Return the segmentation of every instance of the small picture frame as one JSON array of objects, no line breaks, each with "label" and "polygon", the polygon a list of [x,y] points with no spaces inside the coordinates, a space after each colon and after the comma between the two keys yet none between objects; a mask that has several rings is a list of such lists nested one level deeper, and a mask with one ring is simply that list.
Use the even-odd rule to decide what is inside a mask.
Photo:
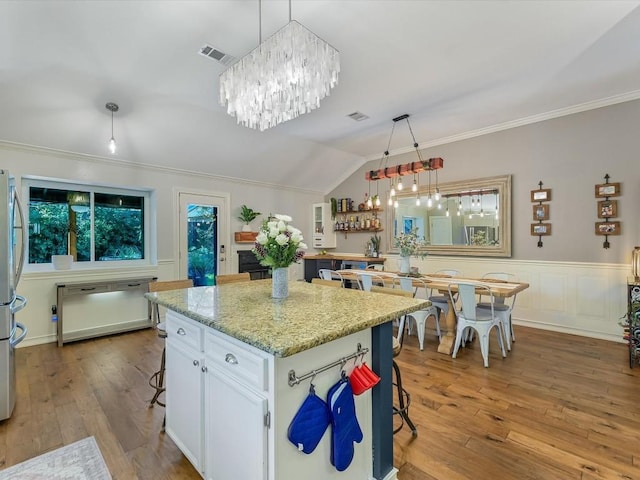
[{"label": "small picture frame", "polygon": [[620,235],[621,231],[621,223],[618,221],[607,221],[603,222],[595,222],[595,231],[596,235]]},{"label": "small picture frame", "polygon": [[595,198],[614,197],[620,195],[620,183],[607,183],[603,184],[595,184]]},{"label": "small picture frame", "polygon": [[543,202],[550,201],[551,199],[551,189],[540,189],[536,190],[532,190],[531,193],[531,202]]},{"label": "small picture frame", "polygon": [[552,225],[549,223],[534,223],[532,224],[531,225],[531,235],[534,236],[546,236],[551,235],[551,229]]},{"label": "small picture frame", "polygon": [[549,220],[549,210],[550,206],[547,204],[541,204],[537,205],[532,205],[532,219],[535,221]]},{"label": "small picture frame", "polygon": [[612,218],[617,217],[617,200],[604,200],[602,201],[598,201],[598,218]]}]

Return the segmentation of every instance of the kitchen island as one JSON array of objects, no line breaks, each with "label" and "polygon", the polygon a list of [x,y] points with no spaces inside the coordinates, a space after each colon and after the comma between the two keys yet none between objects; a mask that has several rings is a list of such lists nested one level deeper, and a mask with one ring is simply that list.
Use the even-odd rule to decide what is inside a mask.
[{"label": "kitchen island", "polygon": [[[307,480],[334,478],[361,480],[396,478],[393,462],[391,366],[391,320],[427,306],[423,300],[294,282],[290,284],[289,298],[282,300],[272,300],[270,279],[243,283],[152,293],[147,298],[167,308],[167,432],[205,478],[290,479],[303,477]],[[347,470],[339,473],[330,463],[331,427],[326,431],[318,447],[310,454],[301,453],[287,438],[287,428],[308,393],[311,380],[293,381],[333,363],[338,365],[318,374],[313,381],[317,395],[325,399],[329,388],[340,379],[341,359],[353,355],[358,349],[369,350],[365,357],[382,379],[378,386],[355,398],[357,417],[364,437],[361,443],[356,443],[353,461]],[[348,374],[355,364],[351,359],[342,367]]]}]

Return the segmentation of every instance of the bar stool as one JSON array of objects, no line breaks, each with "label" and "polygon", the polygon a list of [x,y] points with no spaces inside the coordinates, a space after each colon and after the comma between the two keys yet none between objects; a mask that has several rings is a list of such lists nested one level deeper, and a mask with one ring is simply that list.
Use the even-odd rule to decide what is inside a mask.
[{"label": "bar stool", "polygon": [[[156,403],[164,408],[166,404],[159,399],[160,396],[166,389],[164,385],[165,372],[166,352],[164,344],[163,347],[159,369],[151,375],[148,383],[155,391],[153,396],[149,404],[149,408],[153,407]],[[149,292],[157,292],[181,289],[193,287],[193,280],[187,279],[185,280],[178,280],[154,282],[149,283]],[[160,322],[160,316],[158,304],[152,301],[152,318],[154,322],[158,333],[158,337],[164,340],[167,336],[166,326],[165,322]],[[164,420],[163,422],[163,431],[164,429]]]},{"label": "bar stool", "polygon": [[[394,359],[392,363],[395,379],[392,383],[396,387],[397,395],[397,404],[394,402],[393,409],[394,415],[399,415],[401,422],[400,426],[393,430],[393,434],[398,433],[403,427],[405,423],[410,427],[413,437],[417,436],[417,429],[415,425],[409,417],[409,408],[411,401],[411,395],[402,385],[401,370]],[[404,316],[400,321],[397,336],[392,337],[393,358],[397,357],[400,353],[402,349],[405,321]],[[370,287],[372,292],[388,294],[413,298],[413,292],[386,287],[374,286]]]}]

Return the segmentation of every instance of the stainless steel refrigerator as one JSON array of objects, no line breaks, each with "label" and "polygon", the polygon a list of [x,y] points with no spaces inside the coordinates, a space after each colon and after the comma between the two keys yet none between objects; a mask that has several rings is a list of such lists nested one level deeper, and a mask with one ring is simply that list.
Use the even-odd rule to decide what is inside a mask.
[{"label": "stainless steel refrigerator", "polygon": [[15,314],[26,306],[27,302],[25,298],[17,294],[16,290],[24,264],[25,244],[26,239],[24,217],[19,199],[13,182],[8,171],[0,169],[0,421],[10,417],[15,405],[15,384],[16,380],[14,356],[14,347],[25,338],[27,330],[23,325],[15,321]]}]

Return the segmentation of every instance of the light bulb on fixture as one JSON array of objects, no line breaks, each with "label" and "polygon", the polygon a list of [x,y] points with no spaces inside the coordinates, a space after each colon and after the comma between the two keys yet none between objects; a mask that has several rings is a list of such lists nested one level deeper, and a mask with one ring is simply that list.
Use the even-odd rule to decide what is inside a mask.
[{"label": "light bulb on fixture", "polygon": [[379,207],[381,203],[380,200],[379,195],[376,195],[375,204],[376,207]]},{"label": "light bulb on fixture", "polygon": [[369,209],[373,208],[373,202],[371,197],[369,196],[367,200],[366,204]]},{"label": "light bulb on fixture", "polygon": [[419,195],[417,195],[416,198],[416,203],[415,201],[416,206],[420,206],[421,205],[421,201]]},{"label": "light bulb on fixture", "polygon": [[460,210],[457,211],[457,216],[460,216],[461,214]]},{"label": "light bulb on fixture", "polygon": [[113,124],[113,114],[119,110],[119,106],[115,103],[109,101],[104,107],[111,112],[111,137],[108,143],[108,147],[111,154],[115,155],[117,151],[117,147],[116,142],[114,137]]},{"label": "light bulb on fixture", "polygon": [[449,209],[447,207],[446,213],[446,217],[449,217],[450,215]]},{"label": "light bulb on fixture", "polygon": [[412,192],[416,192],[418,189],[418,187],[416,182],[414,179],[414,182],[412,186]]},{"label": "light bulb on fixture", "polygon": [[437,208],[439,210],[443,209],[442,208],[442,204],[439,202],[438,201]]},{"label": "light bulb on fixture", "polygon": [[401,177],[398,181],[397,185],[397,189],[398,191],[402,191],[404,186],[403,185],[403,184]]},{"label": "light bulb on fixture", "polygon": [[435,196],[434,197],[436,201],[439,201],[441,197],[439,190],[439,188],[436,188]]},{"label": "light bulb on fixture", "polygon": [[394,208],[398,208],[399,204],[398,200],[396,199],[394,202]]},{"label": "light bulb on fixture", "polygon": [[432,198],[430,193],[427,200],[427,207],[430,208],[434,205],[433,204]]},{"label": "light bulb on fixture", "polygon": [[393,204],[393,198],[391,196],[388,198],[388,202],[387,202],[389,206],[392,206]]},{"label": "light bulb on fixture", "polygon": [[472,219],[472,214],[470,211],[469,216],[469,217],[467,218]]}]

